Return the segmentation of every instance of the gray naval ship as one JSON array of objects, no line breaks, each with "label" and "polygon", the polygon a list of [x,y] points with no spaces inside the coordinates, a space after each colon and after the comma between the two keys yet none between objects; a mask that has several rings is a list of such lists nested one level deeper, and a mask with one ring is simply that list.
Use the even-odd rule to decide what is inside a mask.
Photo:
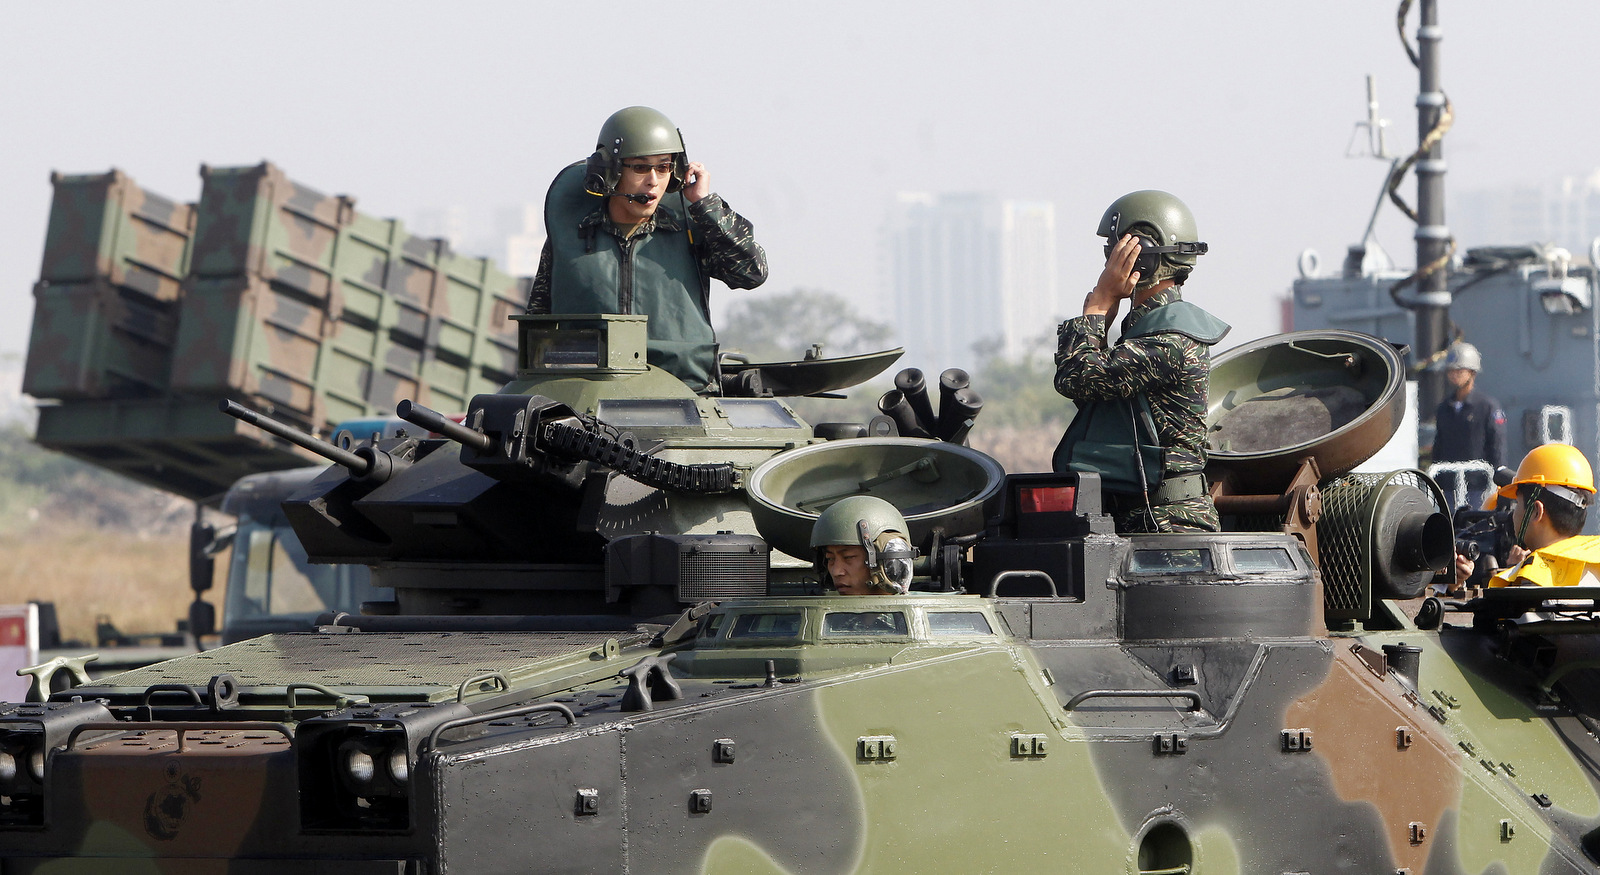
[{"label": "gray naval ship", "polygon": [[[1419,446],[1425,451],[1433,442],[1433,410],[1450,389],[1444,383],[1445,351],[1457,339],[1474,345],[1483,358],[1475,389],[1498,400],[1506,416],[1505,464],[1513,467],[1529,449],[1550,442],[1572,443],[1594,461],[1600,454],[1600,317],[1595,306],[1600,237],[1581,255],[1547,242],[1459,248],[1445,219],[1443,144],[1454,114],[1440,81],[1440,47],[1443,40],[1435,2],[1423,0],[1416,49],[1404,44],[1419,70],[1421,87],[1417,97],[1419,149],[1404,157],[1390,156],[1369,78],[1367,119],[1357,124],[1372,155],[1390,163],[1365,233],[1337,266],[1308,249],[1301,254],[1290,307],[1293,330],[1342,329],[1358,331],[1408,346],[1407,360],[1415,391]],[[1395,267],[1376,241],[1373,230],[1379,211],[1397,207],[1415,222],[1416,270]],[[1488,465],[1448,462],[1430,469],[1457,506],[1479,507],[1493,470]],[[1399,191],[1405,176],[1414,171],[1417,180],[1414,210]],[[1587,532],[1600,531],[1592,517]]]}]

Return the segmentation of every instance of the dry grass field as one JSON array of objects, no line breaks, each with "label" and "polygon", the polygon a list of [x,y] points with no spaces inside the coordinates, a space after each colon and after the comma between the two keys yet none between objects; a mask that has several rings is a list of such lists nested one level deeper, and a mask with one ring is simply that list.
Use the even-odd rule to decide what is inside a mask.
[{"label": "dry grass field", "polygon": [[185,618],[192,595],[187,583],[188,527],[194,512],[194,504],[39,447],[17,426],[0,427],[0,604],[17,604],[33,600],[54,602],[63,638],[94,643],[96,616],[105,615],[123,632],[172,632],[178,619]]},{"label": "dry grass field", "polygon": [[173,631],[177,619],[185,617],[192,597],[187,578],[187,530],[148,535],[121,530],[89,527],[74,523],[51,525],[41,522],[0,532],[0,604],[16,604],[34,600],[55,602],[63,639],[74,639],[93,643],[97,615],[106,615],[124,633]]},{"label": "dry grass field", "polygon": [[1047,472],[1052,469],[1052,456],[1062,433],[1062,427],[1040,427],[1028,428],[996,427],[975,429],[969,440],[969,446],[993,457],[1002,464],[1008,473]]}]

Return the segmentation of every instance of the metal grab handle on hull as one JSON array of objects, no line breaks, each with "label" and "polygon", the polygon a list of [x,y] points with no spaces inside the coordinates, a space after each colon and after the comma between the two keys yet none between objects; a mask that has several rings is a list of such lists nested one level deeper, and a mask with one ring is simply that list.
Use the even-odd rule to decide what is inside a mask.
[{"label": "metal grab handle on hull", "polygon": [[204,700],[196,686],[183,684],[169,683],[152,685],[145,690],[141,707],[145,712],[146,721],[154,721],[153,708],[151,701],[156,693],[185,693],[190,697],[196,708],[205,708]]},{"label": "metal grab handle on hull", "polygon": [[995,597],[1000,583],[1011,578],[1025,579],[1034,578],[1042,578],[1049,585],[1051,597],[1059,597],[1059,592],[1055,582],[1049,574],[1041,570],[1014,569],[998,573],[990,584],[986,596]]},{"label": "metal grab handle on hull", "polygon": [[331,698],[335,699],[335,708],[342,708],[356,704],[370,704],[370,699],[367,695],[341,693],[320,684],[302,681],[289,684],[285,687],[286,705],[287,709],[295,709],[297,705],[297,690],[309,690],[324,694]]},{"label": "metal grab handle on hull", "polygon": [[508,692],[511,687],[504,675],[498,672],[489,672],[468,678],[459,685],[456,702],[461,703],[465,701],[469,688],[476,684],[485,684],[491,681],[497,682],[501,692]]},{"label": "metal grab handle on hull", "polygon": [[1191,691],[1135,690],[1091,690],[1076,695],[1064,705],[1065,710],[1073,710],[1085,701],[1096,698],[1183,698],[1190,702],[1190,711],[1202,711],[1201,697],[1197,692]]},{"label": "metal grab handle on hull", "polygon": [[531,705],[519,706],[451,720],[440,724],[429,735],[425,749],[431,750],[436,748],[439,736],[446,731],[468,725],[539,712],[553,712],[562,714],[567,719],[568,725],[574,725],[577,717],[567,705],[556,702]]}]

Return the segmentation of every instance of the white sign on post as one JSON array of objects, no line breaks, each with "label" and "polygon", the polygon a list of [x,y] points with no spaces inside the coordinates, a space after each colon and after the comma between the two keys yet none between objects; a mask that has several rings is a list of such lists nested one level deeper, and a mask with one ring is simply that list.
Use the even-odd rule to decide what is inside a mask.
[{"label": "white sign on post", "polygon": [[33,604],[20,605],[0,605],[0,701],[17,702],[25,701],[32,678],[17,675],[17,671],[38,664],[38,608]]}]

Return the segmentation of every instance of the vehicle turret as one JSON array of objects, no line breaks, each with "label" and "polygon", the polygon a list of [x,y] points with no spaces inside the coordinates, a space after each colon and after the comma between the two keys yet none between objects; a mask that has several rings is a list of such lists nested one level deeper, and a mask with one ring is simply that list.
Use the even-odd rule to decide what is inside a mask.
[{"label": "vehicle turret", "polygon": [[[801,591],[813,582],[806,549],[770,556],[745,495],[753,471],[776,456],[824,443],[781,397],[704,397],[645,364],[642,316],[515,316],[519,329],[518,372],[504,392],[474,395],[459,421],[408,399],[401,402],[396,415],[418,427],[414,435],[339,448],[275,424],[272,432],[337,462],[284,506],[312,561],[369,564],[375,585],[395,589],[396,602],[373,611],[404,614],[598,614],[624,612],[647,617],[693,601],[702,593],[766,595],[771,588]],[[893,352],[844,360],[816,359],[773,367],[782,377],[769,382],[814,393],[848,386],[884,368],[899,354]],[[693,556],[749,556],[750,562],[694,562]],[[868,468],[882,460],[870,450],[881,439],[861,439]],[[971,513],[959,535],[981,530],[982,513]],[[938,441],[883,438],[928,447],[955,447]],[[649,557],[669,554],[687,557],[669,565]],[[996,466],[984,484],[992,494],[999,481]],[[440,576],[438,563],[449,563],[461,574]],[[975,406],[967,405],[963,421],[969,429]],[[559,530],[560,538],[530,535]]]}]

